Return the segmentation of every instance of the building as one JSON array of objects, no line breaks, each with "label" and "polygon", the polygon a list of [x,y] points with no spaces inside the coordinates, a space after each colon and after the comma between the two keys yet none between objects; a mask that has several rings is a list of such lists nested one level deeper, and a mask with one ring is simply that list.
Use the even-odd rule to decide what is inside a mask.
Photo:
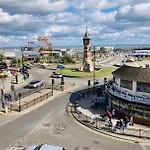
[{"label": "building", "polygon": [[150,68],[146,67],[146,68],[139,67],[135,67],[123,65],[123,66],[113,72],[113,80],[108,82],[106,86],[106,93],[108,101],[109,106],[116,109],[117,115],[122,117],[126,115],[129,116],[134,116],[134,122],[150,126]]},{"label": "building", "polygon": [[135,50],[132,55],[135,57],[150,57],[150,50]]}]

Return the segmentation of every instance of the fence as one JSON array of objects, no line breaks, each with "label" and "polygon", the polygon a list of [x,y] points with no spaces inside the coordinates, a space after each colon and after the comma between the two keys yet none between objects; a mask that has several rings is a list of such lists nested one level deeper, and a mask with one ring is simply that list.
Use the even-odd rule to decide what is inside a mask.
[{"label": "fence", "polygon": [[41,102],[46,99],[52,96],[52,93],[51,92],[47,93],[30,101],[28,102],[24,102],[26,103],[21,104],[20,108],[19,105],[17,105],[11,104],[10,106],[10,110],[18,111],[22,111],[32,106],[37,104],[37,103]]},{"label": "fence", "polygon": [[90,116],[87,116],[80,111],[74,106],[76,105],[68,105],[69,108],[70,106],[70,111],[74,118],[83,124],[91,128],[98,130],[100,130],[113,133],[120,134],[124,135],[137,137],[141,138],[145,138],[150,139],[150,130],[148,129],[138,129],[122,128],[121,129],[110,127],[108,122],[103,121],[102,118],[93,118],[95,119],[88,117]]},{"label": "fence", "polygon": [[[52,85],[46,84],[43,85],[43,86],[33,89],[26,90],[25,92],[21,92],[20,94],[22,95],[20,97],[18,93],[15,98],[16,101],[23,98],[33,94],[39,92],[44,89],[52,89]],[[64,86],[58,85],[54,85],[53,88],[53,90],[63,91],[64,90]]]}]

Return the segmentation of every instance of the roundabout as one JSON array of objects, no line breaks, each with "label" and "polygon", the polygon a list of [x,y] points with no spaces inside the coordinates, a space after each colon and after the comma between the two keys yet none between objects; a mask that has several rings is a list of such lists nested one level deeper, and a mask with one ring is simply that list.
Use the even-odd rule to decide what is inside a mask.
[{"label": "roundabout", "polygon": [[[56,72],[61,74],[67,77],[93,77],[93,72],[84,72],[80,71],[77,67],[76,69],[74,68],[66,68],[62,69],[58,69]],[[102,67],[99,69],[97,70],[99,71],[95,71],[95,76],[97,77],[110,76],[111,74],[115,69],[116,68],[108,67]]]}]

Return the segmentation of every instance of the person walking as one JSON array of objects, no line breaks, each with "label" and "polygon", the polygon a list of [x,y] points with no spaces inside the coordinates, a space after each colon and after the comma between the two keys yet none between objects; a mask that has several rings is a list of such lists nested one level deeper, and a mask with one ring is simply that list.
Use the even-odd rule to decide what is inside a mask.
[{"label": "person walking", "polygon": [[112,116],[114,119],[115,115],[115,109],[113,109],[112,112]]}]

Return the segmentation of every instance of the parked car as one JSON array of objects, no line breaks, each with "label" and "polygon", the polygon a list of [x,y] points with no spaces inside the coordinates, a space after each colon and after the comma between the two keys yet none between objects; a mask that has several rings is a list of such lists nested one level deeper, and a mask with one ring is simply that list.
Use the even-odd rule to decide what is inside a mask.
[{"label": "parked car", "polygon": [[60,64],[56,67],[59,69],[62,69],[66,67],[62,64]]},{"label": "parked car", "polygon": [[28,73],[28,69],[25,67],[23,67],[19,69],[19,73],[20,72]]},{"label": "parked car", "polygon": [[65,150],[65,148],[53,145],[43,144],[39,145],[34,145],[29,147],[23,150]]},{"label": "parked car", "polygon": [[53,72],[54,73],[50,76],[53,78],[62,78],[63,75],[59,73]]},{"label": "parked car", "polygon": [[39,80],[34,80],[30,82],[28,86],[28,87],[35,88],[39,87],[43,85],[43,82]]},{"label": "parked car", "polygon": [[41,68],[46,68],[46,66],[45,65],[41,65]]}]

